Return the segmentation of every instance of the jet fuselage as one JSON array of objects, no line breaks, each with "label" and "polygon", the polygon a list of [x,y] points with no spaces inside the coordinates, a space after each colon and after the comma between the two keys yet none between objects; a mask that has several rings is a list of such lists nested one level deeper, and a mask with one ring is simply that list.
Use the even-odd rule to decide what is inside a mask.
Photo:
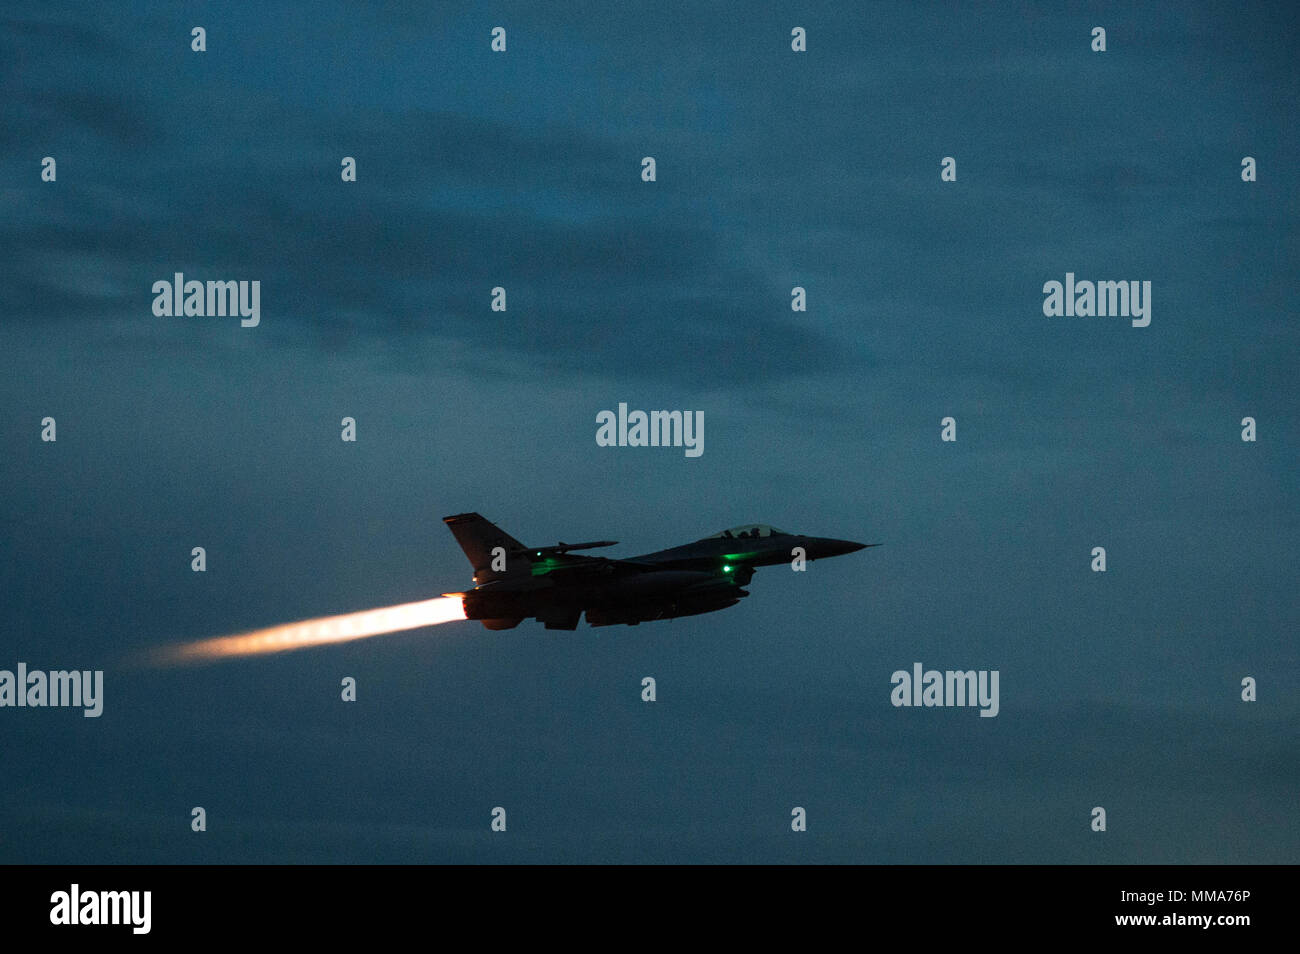
[{"label": "jet fuselage", "polygon": [[732,606],[749,594],[745,589],[757,567],[791,562],[799,557],[811,561],[853,552],[869,545],[838,539],[785,533],[763,524],[738,527],[695,542],[626,559],[615,559],[577,555],[572,551],[613,545],[615,541],[528,548],[474,512],[444,518],[475,569],[475,589],[462,594],[467,618],[480,620],[490,629],[512,628],[526,617],[538,618],[547,628],[573,630],[584,613],[590,626],[628,624],[707,613]]}]

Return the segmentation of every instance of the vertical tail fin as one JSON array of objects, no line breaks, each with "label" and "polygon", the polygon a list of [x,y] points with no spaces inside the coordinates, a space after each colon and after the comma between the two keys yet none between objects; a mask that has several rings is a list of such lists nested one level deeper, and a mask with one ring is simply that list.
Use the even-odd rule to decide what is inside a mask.
[{"label": "vertical tail fin", "polygon": [[[475,570],[475,580],[482,583],[486,578],[498,577],[505,574],[492,571],[493,548],[502,547],[508,555],[517,554],[525,549],[523,544],[477,513],[466,513],[443,518]],[[526,559],[522,565],[529,565]],[[519,563],[516,559],[510,563]]]}]

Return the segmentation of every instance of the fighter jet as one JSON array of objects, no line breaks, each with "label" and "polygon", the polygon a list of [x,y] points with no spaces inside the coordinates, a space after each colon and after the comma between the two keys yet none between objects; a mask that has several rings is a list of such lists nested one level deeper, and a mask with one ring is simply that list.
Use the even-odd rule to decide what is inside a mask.
[{"label": "fighter jet", "polygon": [[736,527],[684,545],[624,559],[580,555],[573,552],[616,545],[608,540],[529,548],[475,512],[443,518],[475,570],[473,590],[443,595],[461,597],[467,619],[480,620],[488,630],[514,629],[524,618],[536,618],[548,629],[574,630],[585,611],[587,623],[594,627],[691,616],[728,608],[743,599],[756,567],[792,562],[799,547],[808,561],[855,552],[873,544],[787,533],[763,524]]}]

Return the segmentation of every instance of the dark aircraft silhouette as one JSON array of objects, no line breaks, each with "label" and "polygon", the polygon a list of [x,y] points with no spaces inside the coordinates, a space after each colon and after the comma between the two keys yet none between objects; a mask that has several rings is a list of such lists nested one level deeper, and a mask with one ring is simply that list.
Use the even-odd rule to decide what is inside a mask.
[{"label": "dark aircraft silhouette", "polygon": [[763,524],[738,527],[688,544],[627,559],[575,555],[572,551],[615,545],[616,540],[529,548],[478,514],[468,513],[443,518],[474,568],[474,590],[446,595],[462,597],[467,619],[480,620],[488,630],[512,629],[528,616],[538,619],[549,629],[574,630],[585,610],[587,622],[594,627],[696,615],[730,607],[749,594],[745,589],[757,567],[791,562],[796,547],[802,548],[807,561],[836,556],[877,545],[785,533]]}]

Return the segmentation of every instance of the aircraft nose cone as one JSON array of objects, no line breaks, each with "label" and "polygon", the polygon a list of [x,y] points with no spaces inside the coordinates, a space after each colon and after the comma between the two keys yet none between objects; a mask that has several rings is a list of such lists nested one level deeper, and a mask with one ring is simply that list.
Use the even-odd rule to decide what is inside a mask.
[{"label": "aircraft nose cone", "polygon": [[820,540],[818,548],[822,557],[832,557],[851,553],[866,548],[868,545],[846,540],[824,538]]}]

